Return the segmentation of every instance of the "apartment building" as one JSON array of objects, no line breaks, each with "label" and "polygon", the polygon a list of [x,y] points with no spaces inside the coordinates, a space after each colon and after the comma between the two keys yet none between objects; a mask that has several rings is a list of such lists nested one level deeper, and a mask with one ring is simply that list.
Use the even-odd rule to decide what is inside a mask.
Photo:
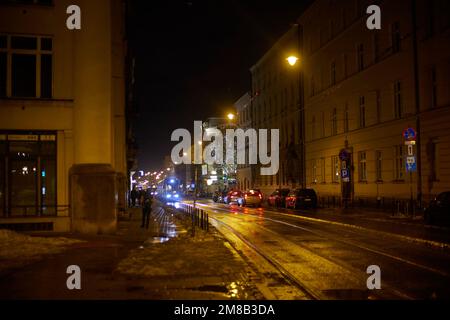
[{"label": "apartment building", "polygon": [[[449,106],[450,98],[448,92],[450,55],[449,46],[449,6],[447,1],[412,1],[408,0],[388,1],[378,1],[382,14],[382,30],[369,30],[366,26],[366,9],[374,1],[354,0],[333,1],[317,0],[302,14],[298,21],[302,27],[304,40],[301,55],[305,80],[306,177],[307,186],[313,188],[322,196],[332,195],[343,196],[346,191],[351,199],[364,199],[370,202],[383,201],[387,199],[428,199],[440,191],[449,188],[448,164],[450,160],[448,152]],[[409,152],[402,134],[406,128],[413,128],[419,134],[417,143]],[[342,181],[342,160],[339,156],[343,148],[349,158],[345,160],[350,174]],[[416,156],[417,171],[406,172],[407,160],[410,155]]]},{"label": "apartment building", "polygon": [[300,185],[300,137],[301,131],[300,116],[299,73],[297,67],[291,67],[286,60],[289,55],[298,53],[298,33],[296,28],[292,28],[280,38],[268,52],[250,69],[252,77],[252,115],[251,124],[254,129],[280,129],[280,168],[277,174],[272,176],[261,176],[259,166],[257,165],[252,166],[252,183],[254,187],[260,189],[266,194],[271,193],[274,189],[284,187],[294,188]]},{"label": "apartment building", "polygon": [[[127,160],[126,151],[125,94],[124,59],[125,55],[124,30],[124,2],[119,0],[52,0],[30,0],[26,1],[1,1],[0,6],[0,225],[20,230],[33,230],[76,231],[90,233],[106,233],[115,232],[118,212],[125,208]],[[66,27],[67,9],[71,5],[77,5],[81,10],[81,30],[70,30]]]},{"label": "apartment building", "polygon": [[[240,98],[236,101],[234,105],[237,115],[237,127],[245,131],[253,127],[251,126],[252,112],[252,98],[251,93],[247,92]],[[247,140],[243,151],[245,151],[246,159],[245,164],[237,164],[237,185],[240,190],[247,190],[253,188],[252,181],[252,173],[251,166],[248,161],[249,157],[249,145]]]}]

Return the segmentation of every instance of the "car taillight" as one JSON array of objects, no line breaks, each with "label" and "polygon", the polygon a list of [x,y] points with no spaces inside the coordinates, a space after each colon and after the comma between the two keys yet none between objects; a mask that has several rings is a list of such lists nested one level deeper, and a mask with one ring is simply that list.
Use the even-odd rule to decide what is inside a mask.
[{"label": "car taillight", "polygon": [[249,197],[246,195],[243,197],[246,199]]},{"label": "car taillight", "polygon": [[262,195],[260,194],[259,193],[259,198],[262,199]]}]

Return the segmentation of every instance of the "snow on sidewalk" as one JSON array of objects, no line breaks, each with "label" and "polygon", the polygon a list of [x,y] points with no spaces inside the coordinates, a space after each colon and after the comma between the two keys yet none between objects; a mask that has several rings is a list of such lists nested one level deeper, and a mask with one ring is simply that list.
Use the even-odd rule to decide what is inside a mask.
[{"label": "snow on sidewalk", "polygon": [[21,267],[25,265],[41,259],[45,256],[62,252],[69,246],[73,244],[83,242],[83,241],[61,237],[54,237],[48,238],[31,236],[7,230],[0,230],[0,274],[11,269]]}]

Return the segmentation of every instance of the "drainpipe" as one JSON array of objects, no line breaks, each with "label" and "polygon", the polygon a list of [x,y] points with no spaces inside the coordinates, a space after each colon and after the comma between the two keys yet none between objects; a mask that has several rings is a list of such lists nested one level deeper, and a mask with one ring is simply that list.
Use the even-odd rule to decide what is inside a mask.
[{"label": "drainpipe", "polygon": [[417,0],[411,0],[412,18],[412,32],[414,73],[415,104],[415,123],[417,134],[416,146],[417,166],[417,196],[416,196],[420,209],[422,206],[422,178],[421,139],[420,104],[420,89],[419,70],[418,49],[417,28],[418,30],[417,21]]}]

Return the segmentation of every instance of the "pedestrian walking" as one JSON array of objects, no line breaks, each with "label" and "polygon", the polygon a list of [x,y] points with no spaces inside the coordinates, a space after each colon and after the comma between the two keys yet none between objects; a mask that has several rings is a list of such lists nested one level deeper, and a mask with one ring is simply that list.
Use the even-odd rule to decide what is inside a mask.
[{"label": "pedestrian walking", "polygon": [[136,201],[138,197],[138,193],[135,187],[134,187],[131,192],[130,195],[131,199],[131,203],[132,207],[135,207],[136,205]]},{"label": "pedestrian walking", "polygon": [[144,228],[144,226],[147,230],[149,227],[150,217],[152,209],[152,198],[150,197],[142,197],[143,204],[142,207],[142,221],[141,228]]},{"label": "pedestrian walking", "polygon": [[146,194],[145,190],[141,189],[142,190],[139,190],[138,194],[139,200],[139,204],[142,208],[144,206],[144,202],[146,198]]}]

